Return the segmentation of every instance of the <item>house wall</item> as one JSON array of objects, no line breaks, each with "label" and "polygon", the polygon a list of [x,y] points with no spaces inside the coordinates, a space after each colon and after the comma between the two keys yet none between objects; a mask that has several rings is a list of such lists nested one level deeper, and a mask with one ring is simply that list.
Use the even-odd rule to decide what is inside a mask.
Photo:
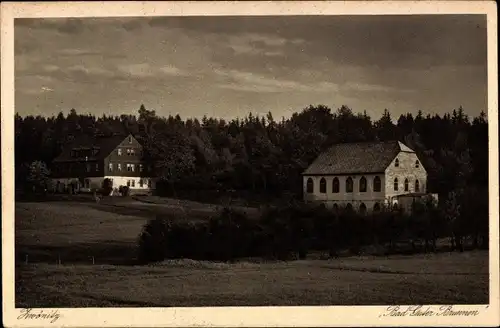
[{"label": "house wall", "polygon": [[55,178],[88,177],[100,177],[104,176],[104,168],[103,164],[105,161],[99,160],[97,161],[82,161],[68,162],[54,163],[52,166],[52,176]]},{"label": "house wall", "polygon": [[[121,186],[127,186],[127,182],[130,181],[130,189],[136,191],[145,191],[152,190],[156,188],[156,182],[153,178],[148,178],[117,176],[106,176],[102,177],[89,177],[84,179],[83,184],[79,178],[56,178],[52,179],[52,192],[64,192],[65,187],[69,186],[72,183],[79,184],[77,191],[82,192],[89,192],[96,189],[101,189],[103,181],[107,178],[112,179],[113,183],[113,188],[117,189]],[[147,179],[151,179],[151,187],[148,187]],[[140,186],[140,179],[144,180],[143,181],[143,187]],[[132,184],[132,180],[135,182],[133,187]],[[88,180],[88,185],[85,180]]]},{"label": "house wall", "polygon": [[[151,172],[148,172],[148,166],[144,165],[142,160],[142,153],[143,149],[139,142],[133,137],[129,140],[128,136],[104,159],[104,172],[106,176],[121,177],[146,177],[151,176]],[[135,168],[134,171],[127,171],[127,164],[134,164]],[[127,150],[133,150],[135,154],[128,154]],[[141,172],[139,168],[140,164],[143,164],[143,170]],[[121,164],[121,170],[118,170],[118,164]],[[112,165],[114,169],[110,170],[110,162]],[[119,148],[121,151],[121,155],[119,155]]]},{"label": "house wall", "polygon": [[[415,182],[418,178],[420,186],[420,192],[425,193],[427,186],[427,173],[421,162],[415,153],[405,152],[401,151],[385,170],[385,179],[387,182],[385,185],[385,194],[388,200],[393,202],[395,200],[394,196],[416,192],[415,187]],[[409,187],[408,191],[405,191],[404,186],[404,182],[406,178],[409,180]],[[397,176],[398,180],[398,191],[394,190],[394,181]],[[418,168],[414,165],[417,160],[419,160],[420,164]],[[399,167],[395,166],[396,159],[399,159]]]},{"label": "house wall", "polygon": [[[304,200],[307,202],[320,202],[325,204],[327,208],[332,208],[335,203],[339,206],[344,206],[350,203],[354,209],[358,209],[362,202],[366,205],[368,211],[372,210],[374,205],[378,202],[382,205],[385,198],[385,177],[383,172],[379,174],[338,175],[318,176],[303,176],[303,190]],[[381,192],[374,192],[373,187],[373,181],[377,175],[381,180]],[[360,179],[364,176],[367,180],[367,192],[360,192],[359,185]],[[346,192],[346,181],[350,176],[353,180],[353,192]],[[333,193],[332,187],[333,185],[333,180],[336,176],[339,180],[339,193]],[[313,193],[307,193],[307,181],[310,177],[313,181],[314,185]],[[320,181],[322,178],[326,178],[326,193],[320,193]]]}]

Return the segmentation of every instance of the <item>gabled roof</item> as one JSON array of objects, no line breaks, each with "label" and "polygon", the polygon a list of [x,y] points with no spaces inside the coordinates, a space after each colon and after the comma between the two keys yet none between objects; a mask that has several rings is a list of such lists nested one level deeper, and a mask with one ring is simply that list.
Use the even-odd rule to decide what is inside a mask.
[{"label": "gabled roof", "polygon": [[[112,136],[81,136],[77,138],[64,148],[61,154],[52,161],[55,162],[69,162],[89,160],[88,161],[102,160],[108,156],[115,148],[129,136],[127,135],[114,135]],[[75,157],[71,156],[72,150],[77,150],[80,149],[86,149],[90,150],[95,149],[97,150],[96,154],[88,157]]]},{"label": "gabled roof", "polygon": [[385,170],[400,151],[411,152],[415,152],[397,140],[387,142],[372,142],[350,143],[336,144],[318,156],[316,160],[304,171],[303,175],[318,175],[341,174],[376,173],[384,172]]}]

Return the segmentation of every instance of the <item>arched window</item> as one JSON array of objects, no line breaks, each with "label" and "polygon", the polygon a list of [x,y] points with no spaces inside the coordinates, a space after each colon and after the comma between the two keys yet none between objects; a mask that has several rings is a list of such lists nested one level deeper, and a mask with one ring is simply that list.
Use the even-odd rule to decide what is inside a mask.
[{"label": "arched window", "polygon": [[363,177],[365,176],[361,177],[359,184],[359,191],[362,192],[366,192],[367,190],[367,182],[365,177]]},{"label": "arched window", "polygon": [[398,191],[398,178],[395,178],[394,181],[394,191]]},{"label": "arched window", "polygon": [[334,213],[337,213],[338,211],[338,206],[335,202],[335,204],[333,204],[333,209]]},{"label": "arched window", "polygon": [[418,178],[415,182],[415,191],[418,192],[420,191],[420,184]]},{"label": "arched window", "polygon": [[307,183],[307,193],[313,193],[314,188],[314,184],[312,178],[308,178]]},{"label": "arched window", "polygon": [[376,202],[373,208],[374,213],[375,212],[379,212],[380,210],[380,205],[377,201],[377,204]]},{"label": "arched window", "polygon": [[416,168],[419,168],[420,164],[419,160],[416,160],[415,165]]},{"label": "arched window", "polygon": [[346,181],[346,192],[353,192],[353,179],[350,177],[348,177]]},{"label": "arched window", "polygon": [[396,158],[395,163],[395,167],[399,167],[399,160],[400,159]]},{"label": "arched window", "polygon": [[406,178],[404,182],[404,189],[405,191],[409,191],[409,182],[407,178]]},{"label": "arched window", "polygon": [[365,214],[367,210],[367,208],[365,204],[363,203],[361,203],[360,208],[360,210],[359,208],[361,214]]},{"label": "arched window", "polygon": [[352,203],[347,203],[346,208],[347,211],[352,211],[353,209],[352,205],[350,204]]},{"label": "arched window", "polygon": [[326,193],[326,180],[325,178],[321,178],[320,183],[320,193]]},{"label": "arched window", "polygon": [[339,179],[336,177],[335,177],[332,182],[332,192],[335,193],[339,193]]},{"label": "arched window", "polygon": [[373,184],[373,188],[374,192],[380,192],[381,190],[381,180],[379,176],[376,176],[374,179]]}]

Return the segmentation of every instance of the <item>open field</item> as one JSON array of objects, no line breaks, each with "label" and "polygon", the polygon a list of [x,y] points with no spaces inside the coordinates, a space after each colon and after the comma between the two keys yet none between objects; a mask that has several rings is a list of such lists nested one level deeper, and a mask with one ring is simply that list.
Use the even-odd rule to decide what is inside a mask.
[{"label": "open field", "polygon": [[[307,260],[291,262],[259,263],[240,262],[232,264],[203,262],[188,260],[173,260],[146,266],[130,265],[129,260],[134,257],[137,236],[148,217],[156,213],[142,208],[145,203],[129,201],[116,206],[112,205],[71,202],[16,203],[16,307],[144,306],[209,306],[252,305],[368,305],[428,303],[437,304],[488,303],[488,253],[483,251],[406,256],[376,257],[352,257],[335,260]],[[158,210],[167,211],[169,207],[150,205]]]}]

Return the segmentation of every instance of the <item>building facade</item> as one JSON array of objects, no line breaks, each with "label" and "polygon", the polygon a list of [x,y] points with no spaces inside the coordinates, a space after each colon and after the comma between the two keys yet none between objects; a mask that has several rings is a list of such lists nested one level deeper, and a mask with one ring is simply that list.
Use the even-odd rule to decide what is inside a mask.
[{"label": "building facade", "polygon": [[395,141],[392,142],[373,142],[338,144],[333,146],[319,156],[303,173],[303,187],[304,201],[309,202],[323,203],[328,208],[348,207],[361,212],[379,211],[383,206],[392,206],[398,203],[400,196],[413,193],[426,194],[427,173],[416,153],[401,142]]},{"label": "building facade", "polygon": [[128,186],[132,192],[145,192],[153,190],[155,186],[151,167],[145,164],[143,160],[143,147],[132,135],[121,136],[82,137],[71,143],[52,163],[52,181],[53,191],[60,192],[88,192],[101,188],[105,179],[110,179],[113,184],[113,188],[117,189],[121,186]]}]

